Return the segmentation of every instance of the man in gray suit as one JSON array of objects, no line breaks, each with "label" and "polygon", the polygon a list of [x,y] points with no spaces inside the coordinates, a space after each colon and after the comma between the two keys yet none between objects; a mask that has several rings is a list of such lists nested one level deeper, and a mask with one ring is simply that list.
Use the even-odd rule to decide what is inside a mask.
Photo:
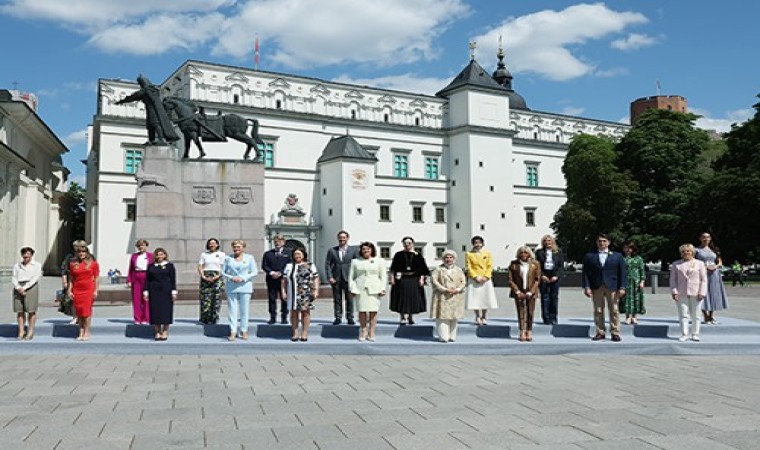
[{"label": "man in gray suit", "polygon": [[343,313],[343,303],[345,300],[345,313],[347,322],[350,326],[355,324],[353,313],[354,309],[353,301],[349,291],[349,274],[351,261],[358,256],[358,251],[357,246],[348,246],[349,234],[347,231],[341,230],[337,235],[338,245],[328,250],[325,265],[326,276],[332,288],[333,294],[335,320],[332,325],[337,325],[341,324]]}]

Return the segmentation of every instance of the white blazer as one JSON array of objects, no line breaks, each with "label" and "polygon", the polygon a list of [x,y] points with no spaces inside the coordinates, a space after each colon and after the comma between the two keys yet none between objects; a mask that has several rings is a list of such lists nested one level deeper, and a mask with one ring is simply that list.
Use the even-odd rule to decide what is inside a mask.
[{"label": "white blazer", "polygon": [[705,263],[694,258],[690,260],[678,260],[671,264],[670,271],[670,286],[672,294],[676,294],[690,296],[705,296],[707,291],[707,277]]}]

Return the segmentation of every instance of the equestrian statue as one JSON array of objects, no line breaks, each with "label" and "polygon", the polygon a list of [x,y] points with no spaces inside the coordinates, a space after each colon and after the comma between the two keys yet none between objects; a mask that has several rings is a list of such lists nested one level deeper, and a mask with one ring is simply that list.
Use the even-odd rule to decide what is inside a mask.
[{"label": "equestrian statue", "polygon": [[[184,150],[183,159],[189,158],[190,142],[194,142],[199,151],[199,158],[203,158],[206,154],[200,141],[217,142],[226,142],[228,137],[247,144],[243,159],[249,159],[251,150],[255,150],[254,159],[258,158],[258,146],[263,146],[264,142],[260,138],[258,132],[259,122],[254,119],[248,119],[236,114],[223,114],[219,113],[215,116],[207,116],[203,110],[189,100],[174,96],[163,98],[163,107],[169,115],[173,112],[176,117],[174,121],[179,127],[184,137]],[[252,126],[251,135],[246,134],[249,122]]]}]

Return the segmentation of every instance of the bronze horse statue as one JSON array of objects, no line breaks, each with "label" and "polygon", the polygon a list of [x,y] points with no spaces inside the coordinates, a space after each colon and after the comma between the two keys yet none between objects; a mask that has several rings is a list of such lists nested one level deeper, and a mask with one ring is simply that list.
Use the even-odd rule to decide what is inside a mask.
[{"label": "bronze horse statue", "polygon": [[[182,98],[172,96],[163,99],[163,106],[169,114],[173,112],[176,117],[174,121],[179,127],[184,137],[184,150],[183,159],[189,158],[190,142],[194,142],[200,153],[199,158],[206,156],[200,140],[215,142],[226,142],[228,137],[247,144],[243,159],[249,159],[251,150],[255,150],[254,159],[258,157],[258,146],[265,144],[258,135],[259,122],[254,119],[248,119],[236,114],[218,114],[214,116],[206,116],[202,109],[197,107],[193,102]],[[252,126],[251,135],[246,134],[249,122]]]}]

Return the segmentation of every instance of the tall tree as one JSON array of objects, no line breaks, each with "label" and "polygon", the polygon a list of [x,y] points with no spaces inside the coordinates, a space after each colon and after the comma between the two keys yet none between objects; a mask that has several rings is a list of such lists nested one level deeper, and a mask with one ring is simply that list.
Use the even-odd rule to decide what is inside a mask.
[{"label": "tall tree", "polygon": [[731,131],[724,136],[727,149],[716,161],[713,167],[715,171],[713,178],[706,186],[700,200],[700,207],[704,213],[705,229],[713,233],[722,250],[724,261],[730,262],[736,259],[745,262],[756,262],[760,254],[760,234],[757,230],[757,225],[760,221],[760,103],[753,105],[756,111],[754,117],[740,125],[734,125]]},{"label": "tall tree", "polygon": [[[70,236],[71,240],[85,239],[85,218],[86,214],[85,189],[76,182],[72,181],[66,194],[67,200],[67,206],[69,210],[68,216],[70,221],[68,224],[70,231]],[[68,248],[71,243],[67,243],[63,248]]]},{"label": "tall tree", "polygon": [[568,259],[579,261],[584,253],[592,246],[597,234],[601,232],[612,234],[613,240],[619,240],[622,236],[619,225],[620,215],[628,209],[632,186],[630,178],[619,171],[616,160],[615,143],[609,138],[586,135],[578,135],[571,143],[562,169],[566,179],[566,189],[567,201],[556,213],[552,227],[556,231],[558,240],[566,251]]},{"label": "tall tree", "polygon": [[635,188],[630,197],[630,206],[621,217],[621,230],[628,238],[636,241],[645,259],[652,260],[669,261],[677,257],[677,246],[685,240],[692,240],[691,236],[684,236],[685,224],[696,219],[692,206],[707,178],[703,156],[710,147],[708,133],[693,126],[697,115],[666,110],[653,109],[640,116],[635,125],[616,147],[619,170],[629,175],[635,181]]}]

